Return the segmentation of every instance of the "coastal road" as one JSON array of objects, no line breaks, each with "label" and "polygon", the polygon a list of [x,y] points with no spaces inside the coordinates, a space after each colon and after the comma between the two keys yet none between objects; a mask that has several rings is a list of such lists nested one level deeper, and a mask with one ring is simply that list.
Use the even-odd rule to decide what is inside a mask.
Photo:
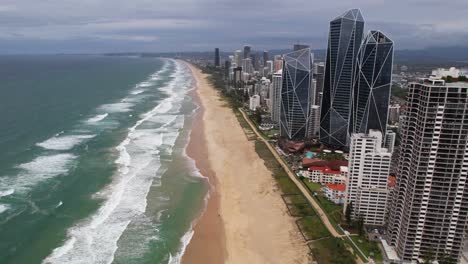
[{"label": "coastal road", "polygon": [[243,110],[239,109],[242,114],[244,118],[249,124],[260,140],[261,140],[266,144],[277,160],[281,165],[287,173],[291,180],[295,183],[302,193],[314,208],[320,217],[322,221],[331,234],[335,237],[343,237],[336,230],[329,220],[327,216],[308,190],[299,180],[296,175],[292,172],[287,164],[283,160],[278,153],[268,141],[262,137],[262,136],[257,130],[255,126],[251,121]]}]

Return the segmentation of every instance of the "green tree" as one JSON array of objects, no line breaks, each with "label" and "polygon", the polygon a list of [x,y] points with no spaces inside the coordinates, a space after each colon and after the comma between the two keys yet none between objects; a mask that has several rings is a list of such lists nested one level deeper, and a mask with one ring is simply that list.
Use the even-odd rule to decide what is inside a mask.
[{"label": "green tree", "polygon": [[350,227],[351,225],[351,216],[353,204],[353,202],[352,202],[348,205],[347,205],[345,213],[346,222]]},{"label": "green tree", "polygon": [[357,216],[356,224],[358,231],[359,236],[363,236],[364,234],[364,218],[360,215]]},{"label": "green tree", "polygon": [[468,81],[467,80],[467,77],[465,76],[459,76],[458,80],[464,82]]},{"label": "green tree", "polygon": [[438,258],[438,260],[437,258],[439,264],[453,264],[457,263],[456,259],[455,259],[450,255],[448,253],[445,253],[441,254]]},{"label": "green tree", "polygon": [[453,77],[449,75],[448,76],[447,75],[445,79],[447,83],[449,83],[453,82]]}]

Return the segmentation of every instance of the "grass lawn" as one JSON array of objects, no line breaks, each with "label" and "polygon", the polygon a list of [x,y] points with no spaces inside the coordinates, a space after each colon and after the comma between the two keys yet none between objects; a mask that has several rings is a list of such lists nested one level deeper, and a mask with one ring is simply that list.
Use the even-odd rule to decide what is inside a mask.
[{"label": "grass lawn", "polygon": [[277,177],[276,179],[277,183],[283,194],[299,194],[301,193],[297,186],[294,183],[289,177]]},{"label": "grass lawn", "polygon": [[320,190],[322,186],[322,185],[318,183],[310,182],[308,179],[304,178],[302,180],[303,182],[312,193],[315,192],[321,191]]},{"label": "grass lawn", "polygon": [[374,252],[372,253],[374,254],[372,258],[378,263],[382,263],[383,261],[382,252],[381,252],[377,242],[373,241],[369,241],[367,238],[355,235],[354,236],[350,236],[351,238],[355,243],[367,257],[370,257],[370,252]]},{"label": "grass lawn", "polygon": [[306,240],[314,240],[330,236],[329,232],[321,221],[321,220],[318,216],[315,216],[311,217],[304,217],[298,220],[297,223],[298,224],[301,231],[306,238]]},{"label": "grass lawn", "polygon": [[301,204],[288,204],[287,206],[291,215],[295,217],[315,216],[316,214],[314,210],[309,203],[303,203]]},{"label": "grass lawn", "polygon": [[311,250],[313,254],[314,260],[321,264],[352,264],[356,263],[355,258],[346,248],[345,242],[339,238],[330,237],[330,238],[315,241],[310,244]]},{"label": "grass lawn", "polygon": [[307,203],[307,201],[303,195],[301,194],[297,194],[299,195],[284,195],[283,198],[287,204],[300,204]]}]

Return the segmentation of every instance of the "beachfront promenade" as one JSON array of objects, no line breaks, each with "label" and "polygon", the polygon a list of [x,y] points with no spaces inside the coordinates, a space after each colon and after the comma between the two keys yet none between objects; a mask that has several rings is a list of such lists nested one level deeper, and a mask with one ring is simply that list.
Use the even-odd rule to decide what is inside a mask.
[{"label": "beachfront promenade", "polygon": [[[312,196],[308,189],[301,183],[295,174],[284,161],[279,155],[272,145],[261,135],[255,126],[247,115],[243,110],[239,108],[239,112],[240,111],[244,118],[260,140],[264,142],[276,159],[281,165],[286,172],[289,177],[299,189],[304,196],[309,202],[313,207],[328,230],[334,237],[341,238],[347,236],[339,234],[328,218],[328,217],[317,202]],[[357,263],[364,263],[360,258],[356,258]]]}]

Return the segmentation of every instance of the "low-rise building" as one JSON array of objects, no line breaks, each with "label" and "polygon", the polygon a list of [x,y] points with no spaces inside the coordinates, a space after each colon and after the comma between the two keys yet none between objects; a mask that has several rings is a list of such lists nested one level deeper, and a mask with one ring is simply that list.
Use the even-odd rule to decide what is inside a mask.
[{"label": "low-rise building", "polygon": [[312,166],[302,172],[300,176],[306,177],[310,182],[314,182],[322,184],[342,184],[346,183],[346,179],[348,171],[348,168],[344,166],[340,166],[340,170],[334,170],[327,166]]},{"label": "low-rise building", "polygon": [[325,184],[322,188],[322,190],[326,198],[336,204],[343,204],[345,200],[346,184]]}]

